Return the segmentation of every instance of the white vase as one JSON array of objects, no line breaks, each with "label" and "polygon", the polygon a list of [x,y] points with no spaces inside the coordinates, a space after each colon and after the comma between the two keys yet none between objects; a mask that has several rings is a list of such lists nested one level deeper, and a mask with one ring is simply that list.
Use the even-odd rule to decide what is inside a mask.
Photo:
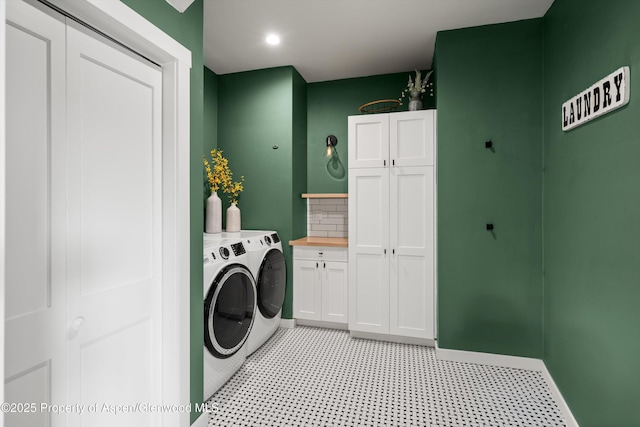
[{"label": "white vase", "polygon": [[233,204],[227,209],[226,226],[226,232],[239,232],[241,229],[241,214],[240,210],[235,203],[231,203]]},{"label": "white vase", "polygon": [[408,107],[409,112],[410,111],[415,111],[422,110],[423,105],[421,96],[422,96],[421,92],[417,91],[415,91],[410,93],[411,97]]},{"label": "white vase", "polygon": [[222,229],[222,206],[221,199],[218,197],[217,192],[212,192],[211,196],[207,200],[206,204],[205,233],[221,233]]}]

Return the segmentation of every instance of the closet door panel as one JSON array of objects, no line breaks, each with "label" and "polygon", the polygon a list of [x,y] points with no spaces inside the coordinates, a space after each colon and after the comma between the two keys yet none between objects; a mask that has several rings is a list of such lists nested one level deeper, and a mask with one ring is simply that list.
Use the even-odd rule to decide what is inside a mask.
[{"label": "closet door panel", "polygon": [[[162,177],[161,102],[162,72],[158,67],[146,61],[74,23],[69,23],[67,30],[68,44],[67,72],[68,186],[68,307],[67,320],[71,332],[68,340],[69,400],[85,404],[107,402],[114,405],[142,402],[157,403],[161,401],[162,331],[161,295],[162,289]],[[118,414],[118,424],[122,426],[154,426],[160,424],[160,414],[140,412]],[[110,426],[114,421],[102,413],[86,413],[71,416],[72,425]]]},{"label": "closet door panel", "polygon": [[[38,8],[20,1],[8,1],[7,6],[6,41],[6,243],[5,329],[5,401],[13,403],[63,403],[65,399],[65,265],[66,259],[64,210],[65,206],[65,29],[64,18],[55,13],[46,13]],[[63,426],[65,417],[41,411],[39,405],[36,412],[5,414],[6,425]]]}]

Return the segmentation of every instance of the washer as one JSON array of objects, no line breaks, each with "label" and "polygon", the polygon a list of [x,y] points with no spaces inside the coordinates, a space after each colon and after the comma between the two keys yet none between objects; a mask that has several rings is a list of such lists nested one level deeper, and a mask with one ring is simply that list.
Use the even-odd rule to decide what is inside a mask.
[{"label": "washer", "polygon": [[257,294],[257,308],[253,327],[247,342],[247,349],[248,355],[252,354],[272,336],[279,326],[286,288],[286,264],[282,249],[282,244],[276,231],[266,231],[259,237],[246,240],[251,270],[255,278]]},{"label": "washer", "polygon": [[250,259],[242,242],[230,242],[222,240],[214,243],[206,242],[203,256],[204,284],[204,399],[208,399],[241,368],[247,356],[247,348],[246,343],[255,318],[257,298],[255,282],[247,264]]}]

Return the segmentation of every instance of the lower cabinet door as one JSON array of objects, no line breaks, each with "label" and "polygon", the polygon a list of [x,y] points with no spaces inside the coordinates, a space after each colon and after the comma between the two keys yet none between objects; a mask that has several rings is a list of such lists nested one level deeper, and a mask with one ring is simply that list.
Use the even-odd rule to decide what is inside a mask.
[{"label": "lower cabinet door", "polygon": [[320,262],[316,261],[302,260],[294,260],[294,282],[293,286],[294,296],[294,318],[310,320],[322,320],[321,309],[321,299],[322,295]]},{"label": "lower cabinet door", "polygon": [[391,335],[430,339],[435,338],[435,302],[434,297],[435,275],[435,199],[434,195],[435,183],[435,170],[431,165],[421,167],[394,167],[390,175],[390,246],[391,250],[389,279],[390,331]]},{"label": "lower cabinet door", "polygon": [[322,321],[342,323],[348,323],[347,309],[348,277],[348,264],[345,262],[326,262],[322,261]]}]

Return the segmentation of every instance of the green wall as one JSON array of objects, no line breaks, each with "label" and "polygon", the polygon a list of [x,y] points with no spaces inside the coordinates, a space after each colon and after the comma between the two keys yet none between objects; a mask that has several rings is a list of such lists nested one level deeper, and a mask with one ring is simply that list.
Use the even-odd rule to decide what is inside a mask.
[{"label": "green wall", "polygon": [[[556,0],[544,19],[545,68],[544,73],[545,165],[544,192],[545,332],[544,361],[581,427],[621,427],[640,426],[640,310],[640,107],[638,99],[640,84],[640,2],[621,0],[590,2],[575,0]],[[562,103],[625,64],[631,69],[631,100],[627,106],[568,132],[561,131],[561,107]]]},{"label": "green wall", "polygon": [[208,155],[212,149],[217,148],[218,116],[218,76],[212,71],[205,67],[204,70],[204,89],[203,112],[203,138],[204,152]]},{"label": "green wall", "polygon": [[[204,68],[203,113],[203,151],[206,157],[211,160],[210,151],[217,148],[218,132],[218,76],[212,71],[206,67]],[[203,231],[204,229],[204,215],[206,207],[206,200],[210,194],[206,184],[206,179],[204,175],[204,169],[201,169],[202,177],[202,186],[203,190],[201,195],[202,203],[200,208],[203,212]]]},{"label": "green wall", "polygon": [[[191,370],[190,385],[192,402],[203,402],[203,334],[202,285],[203,275],[201,254],[202,250],[203,211],[202,206],[202,165],[201,161],[203,148],[203,0],[197,0],[182,14],[177,12],[174,8],[164,1],[134,0],[123,0],[124,3],[158,27],[191,51],[192,57],[190,103],[191,125],[191,151],[190,155],[191,173],[190,209],[191,213],[190,227],[191,245],[191,273],[191,323],[190,327],[191,343]],[[191,416],[192,422],[199,415],[193,412]]]},{"label": "green wall", "polygon": [[[308,127],[307,132],[307,175],[308,193],[348,193],[347,175],[348,161],[347,141],[348,137],[348,116],[361,114],[358,109],[361,105],[371,101],[385,99],[397,99],[406,86],[409,75],[415,75],[411,72],[380,75],[307,84],[308,99],[307,112]],[[338,158],[329,162],[325,155],[325,145],[326,137],[332,134],[338,138],[337,152]],[[431,109],[435,107],[434,98],[424,97],[424,109]],[[393,111],[405,111],[409,102],[405,100],[402,106]]]},{"label": "green wall", "polygon": [[231,169],[236,177],[244,175],[246,180],[239,204],[242,214],[242,229],[275,229],[280,235],[287,264],[287,290],[283,314],[285,318],[292,318],[292,252],[288,241],[303,236],[301,222],[306,220],[306,207],[300,197],[306,185],[306,162],[300,161],[306,157],[306,146],[303,138],[306,132],[305,116],[302,109],[305,103],[304,81],[293,67],[276,68],[219,76],[219,83],[218,146],[229,160]]},{"label": "green wall", "polygon": [[[543,354],[542,341],[542,219],[542,21],[538,19],[504,24],[441,32],[437,35],[438,186],[438,345],[445,348],[541,358]],[[485,148],[486,140],[493,140],[494,151]],[[486,231],[486,223],[494,223],[494,232]]]},{"label": "green wall", "polygon": [[[291,177],[292,181],[292,191],[291,195],[292,213],[291,235],[293,239],[306,236],[307,214],[306,199],[302,199],[301,194],[307,192],[307,83],[296,70],[292,67],[293,87],[293,144]],[[292,255],[287,259],[288,273],[287,290],[283,310],[283,317],[288,318],[293,318],[293,268],[292,249],[288,244],[288,240],[283,240],[283,248],[286,244]]]}]

